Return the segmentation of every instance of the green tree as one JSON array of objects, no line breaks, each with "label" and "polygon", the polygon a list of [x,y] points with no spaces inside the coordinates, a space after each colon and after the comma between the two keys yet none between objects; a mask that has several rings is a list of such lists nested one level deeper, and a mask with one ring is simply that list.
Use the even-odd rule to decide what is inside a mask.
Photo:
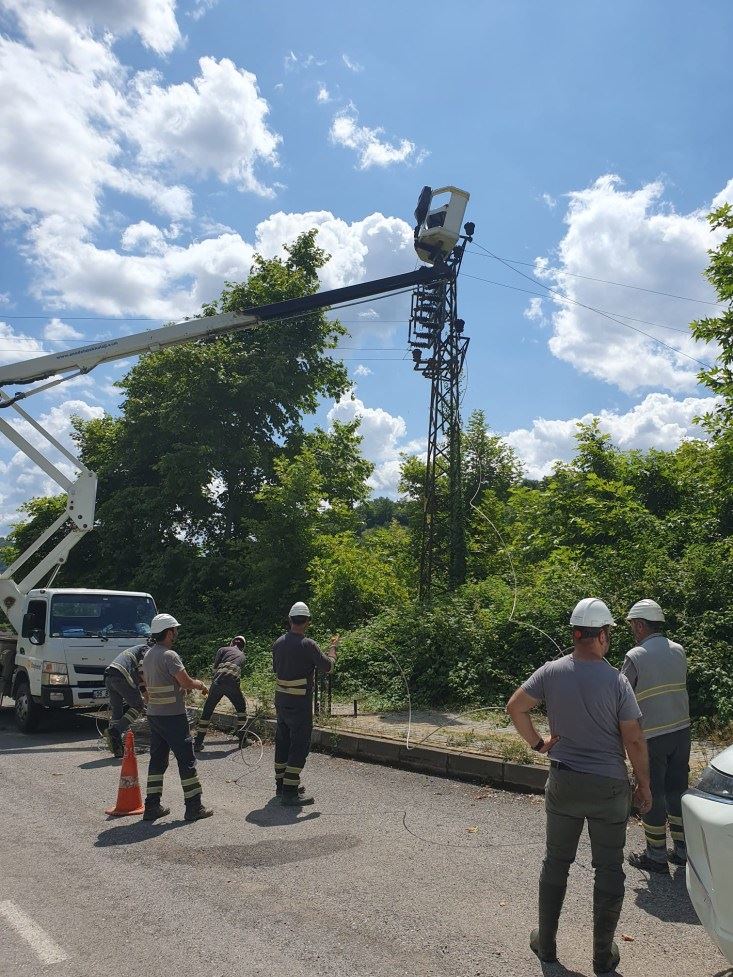
[{"label": "green tree", "polygon": [[714,365],[699,374],[700,381],[721,399],[716,408],[706,418],[708,428],[714,435],[720,435],[729,429],[733,420],[733,209],[730,204],[725,204],[709,215],[708,219],[713,230],[725,230],[729,232],[717,248],[708,251],[711,260],[706,272],[706,276],[715,289],[721,303],[728,303],[728,307],[719,315],[698,320],[691,324],[691,331],[694,338],[700,341],[717,344],[718,350]]}]

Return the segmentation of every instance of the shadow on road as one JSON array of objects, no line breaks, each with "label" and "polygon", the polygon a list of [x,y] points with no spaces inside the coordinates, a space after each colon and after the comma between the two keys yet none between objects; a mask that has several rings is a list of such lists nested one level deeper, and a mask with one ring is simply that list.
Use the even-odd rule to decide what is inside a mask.
[{"label": "shadow on road", "polygon": [[686,924],[700,926],[700,921],[689,898],[685,884],[685,871],[681,868],[672,876],[661,876],[650,873],[646,886],[640,886],[634,889],[636,895],[635,902],[639,908],[664,922]]},{"label": "shadow on road", "polygon": [[222,759],[227,758],[237,753],[240,748],[236,745],[229,749],[217,750],[209,750],[198,753],[196,755],[197,762],[204,762],[210,759]]},{"label": "shadow on road", "polygon": [[[541,962],[543,977],[587,977],[577,971],[568,969],[559,962],[552,964]],[[619,973],[618,977],[622,977]],[[615,971],[611,973],[617,973]]]},{"label": "shadow on road", "polygon": [[258,868],[285,865],[296,862],[330,857],[335,853],[356,849],[361,843],[358,837],[345,834],[326,834],[305,838],[285,840],[281,839],[265,840],[246,845],[225,845],[190,848],[178,844],[173,848],[166,848],[156,853],[158,858],[162,861],[202,868],[217,866],[225,868],[241,867]]},{"label": "shadow on road", "polygon": [[110,754],[91,761],[79,764],[78,768],[82,770],[89,770],[100,769],[117,765],[120,766],[121,762],[120,758],[117,758]]},{"label": "shadow on road", "polygon": [[245,822],[261,827],[285,826],[314,820],[320,817],[321,813],[317,811],[312,811],[302,816],[302,808],[283,806],[277,798],[273,796],[262,808],[251,811],[245,818]]},{"label": "shadow on road", "polygon": [[134,844],[151,840],[160,836],[171,830],[182,827],[194,822],[187,822],[182,818],[170,821],[146,822],[140,818],[129,824],[119,824],[100,833],[94,846],[100,848]]}]

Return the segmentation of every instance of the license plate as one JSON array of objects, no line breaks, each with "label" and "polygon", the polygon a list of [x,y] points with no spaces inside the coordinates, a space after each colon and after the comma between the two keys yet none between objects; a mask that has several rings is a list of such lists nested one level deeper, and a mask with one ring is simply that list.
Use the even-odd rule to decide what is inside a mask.
[{"label": "license plate", "polygon": [[108,694],[106,689],[94,689],[93,692],[93,698],[98,699],[108,698]]}]

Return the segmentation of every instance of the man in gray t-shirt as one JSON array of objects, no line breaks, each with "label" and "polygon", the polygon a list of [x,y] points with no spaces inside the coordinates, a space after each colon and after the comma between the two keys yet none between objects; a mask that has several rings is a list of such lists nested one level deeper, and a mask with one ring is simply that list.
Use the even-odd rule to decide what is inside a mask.
[{"label": "man in gray t-shirt", "polygon": [[[649,809],[651,799],[646,745],[639,721],[641,713],[628,681],[605,661],[614,622],[606,605],[596,597],[580,600],[569,620],[573,628],[573,653],[541,666],[512,696],[506,708],[521,736],[538,752],[549,754],[551,766],[546,789],[547,843],[539,886],[539,927],[531,933],[530,946],[541,961],[556,961],[556,934],[567,885],[569,869],[575,858],[582,829],[587,820],[595,872],[593,908],[594,923],[593,966],[597,974],[613,971],[620,959],[618,948],[613,940],[624,897],[623,853],[632,798],[623,751],[627,752],[637,780],[635,799],[641,812]],[[539,735],[529,714],[541,701],[546,704],[551,735],[546,739]]]},{"label": "man in gray t-shirt", "polygon": [[144,820],[153,821],[170,813],[170,809],[162,805],[163,782],[171,751],[177,760],[184,796],[186,821],[192,821],[210,816],[213,812],[202,804],[202,789],[197,773],[193,744],[185,707],[185,695],[187,689],[198,689],[207,694],[209,690],[204,683],[189,676],[179,655],[171,648],[178,634],[179,623],[172,615],[163,613],[155,616],[150,624],[154,642],[142,661],[142,668],[148,695],[147,713],[150,730],[150,751]]},{"label": "man in gray t-shirt", "polygon": [[540,667],[521,687],[527,696],[546,705],[550,729],[558,739],[548,752],[552,760],[563,763],[572,770],[628,782],[624,748],[619,723],[640,719],[641,712],[628,680],[603,659],[581,660],[572,653]]}]

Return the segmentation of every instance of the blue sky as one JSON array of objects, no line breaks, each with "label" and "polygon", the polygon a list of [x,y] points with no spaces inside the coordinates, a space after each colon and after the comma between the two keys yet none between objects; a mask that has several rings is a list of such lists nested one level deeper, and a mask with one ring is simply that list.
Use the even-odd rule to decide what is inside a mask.
[{"label": "blue sky", "polygon": [[[483,408],[492,427],[509,438],[532,476],[547,472],[555,459],[569,457],[576,421],[595,413],[621,446],[670,448],[699,432],[692,421],[710,402],[695,380],[698,360],[709,361],[716,351],[693,343],[686,331],[691,318],[714,311],[714,296],[702,277],[707,249],[716,243],[703,217],[714,201],[733,200],[730,127],[733,93],[729,52],[733,10],[727,0],[601,4],[596,2],[414,3],[252,3],[158,0],[0,0],[0,68],[5,96],[0,111],[0,212],[3,222],[0,282],[0,362],[10,362],[108,334],[145,328],[134,317],[168,318],[191,314],[218,293],[225,278],[245,278],[254,249],[273,255],[298,232],[315,224],[333,259],[322,276],[325,288],[413,268],[409,221],[420,187],[450,183],[469,189],[477,245],[526,264],[515,266],[561,293],[553,297],[475,247],[465,258],[459,301],[470,339],[464,411]],[[407,331],[405,303],[393,299],[373,303],[372,318],[344,316],[353,332],[342,351],[356,383],[353,398],[323,406],[318,419],[361,415],[366,453],[376,462],[375,491],[395,492],[400,450],[422,450],[426,433],[429,385],[402,360]],[[33,409],[58,436],[66,437],[72,413],[90,416],[116,408],[118,368],[110,367],[39,399]],[[21,501],[53,487],[10,451],[0,448],[0,519],[5,525]],[[560,296],[626,317],[627,328],[570,303]],[[677,354],[628,328],[633,325],[675,347]]]}]

